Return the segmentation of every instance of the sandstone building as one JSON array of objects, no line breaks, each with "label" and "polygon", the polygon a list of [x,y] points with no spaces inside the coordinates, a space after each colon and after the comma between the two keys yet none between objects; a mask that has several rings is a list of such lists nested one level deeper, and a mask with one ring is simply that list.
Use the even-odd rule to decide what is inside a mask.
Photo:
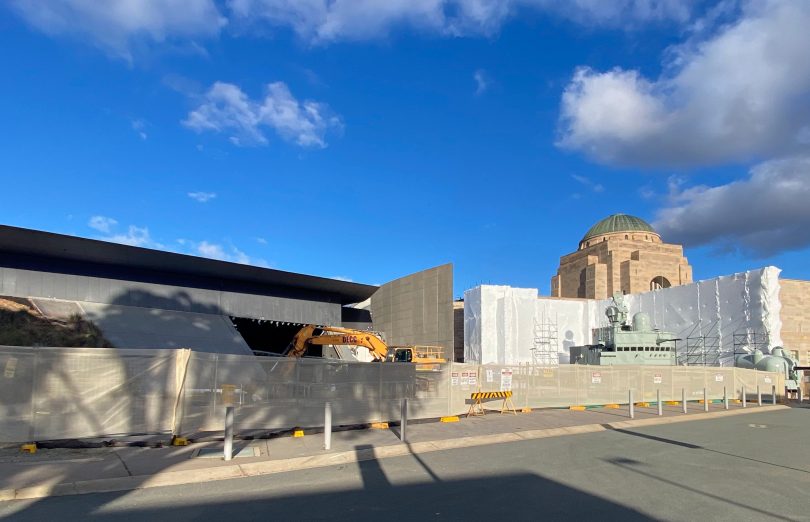
[{"label": "sandstone building", "polygon": [[685,284],[692,282],[692,269],[683,255],[683,246],[664,243],[658,233],[642,219],[624,214],[614,214],[595,224],[583,237],[576,252],[561,257],[558,273],[551,278],[551,297],[605,299],[617,292],[636,293]]}]

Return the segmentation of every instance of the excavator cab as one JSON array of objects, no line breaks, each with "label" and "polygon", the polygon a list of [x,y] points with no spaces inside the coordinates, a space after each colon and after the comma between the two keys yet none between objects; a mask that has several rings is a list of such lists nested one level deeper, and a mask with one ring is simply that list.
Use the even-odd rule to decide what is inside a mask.
[{"label": "excavator cab", "polygon": [[393,351],[391,360],[394,362],[405,362],[409,363],[413,361],[413,352],[412,348],[407,347],[403,348],[395,348]]}]

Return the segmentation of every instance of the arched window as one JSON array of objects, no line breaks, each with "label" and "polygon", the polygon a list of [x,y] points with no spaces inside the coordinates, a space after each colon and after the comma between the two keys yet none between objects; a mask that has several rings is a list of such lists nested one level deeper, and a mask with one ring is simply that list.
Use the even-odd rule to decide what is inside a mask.
[{"label": "arched window", "polygon": [[656,276],[651,280],[650,285],[650,290],[655,290],[665,288],[671,288],[671,283],[665,277],[661,276]]}]

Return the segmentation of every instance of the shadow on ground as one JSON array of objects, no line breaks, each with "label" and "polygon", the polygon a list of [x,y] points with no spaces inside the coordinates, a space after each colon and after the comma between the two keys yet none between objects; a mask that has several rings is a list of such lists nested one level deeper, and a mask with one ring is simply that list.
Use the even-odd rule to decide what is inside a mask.
[{"label": "shadow on ground", "polygon": [[[233,522],[243,520],[404,520],[446,519],[451,520],[525,520],[582,518],[625,521],[652,520],[649,516],[622,505],[534,474],[520,473],[444,481],[420,459],[419,464],[429,472],[432,482],[398,485],[391,484],[377,459],[357,463],[362,480],[362,488],[336,491],[284,493],[284,475],[208,483],[204,488],[172,488],[155,501],[144,498],[120,499],[120,494],[97,494],[43,499],[10,516],[9,520],[55,520],[67,515],[72,519],[98,521],[114,520],[118,522],[136,520],[162,521],[213,520]],[[372,446],[357,446],[356,451],[361,455],[373,450]],[[147,490],[133,494],[149,496],[156,490]],[[232,493],[237,481],[240,488]],[[128,500],[122,506],[118,500]]]}]

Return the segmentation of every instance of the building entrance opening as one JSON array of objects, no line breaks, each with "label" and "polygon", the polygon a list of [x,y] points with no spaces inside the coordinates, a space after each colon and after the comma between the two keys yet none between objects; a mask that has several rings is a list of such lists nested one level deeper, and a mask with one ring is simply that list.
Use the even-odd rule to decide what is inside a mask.
[{"label": "building entrance opening", "polygon": [[655,290],[665,288],[670,288],[671,284],[669,280],[662,276],[656,276],[651,280],[650,285],[650,290]]}]

